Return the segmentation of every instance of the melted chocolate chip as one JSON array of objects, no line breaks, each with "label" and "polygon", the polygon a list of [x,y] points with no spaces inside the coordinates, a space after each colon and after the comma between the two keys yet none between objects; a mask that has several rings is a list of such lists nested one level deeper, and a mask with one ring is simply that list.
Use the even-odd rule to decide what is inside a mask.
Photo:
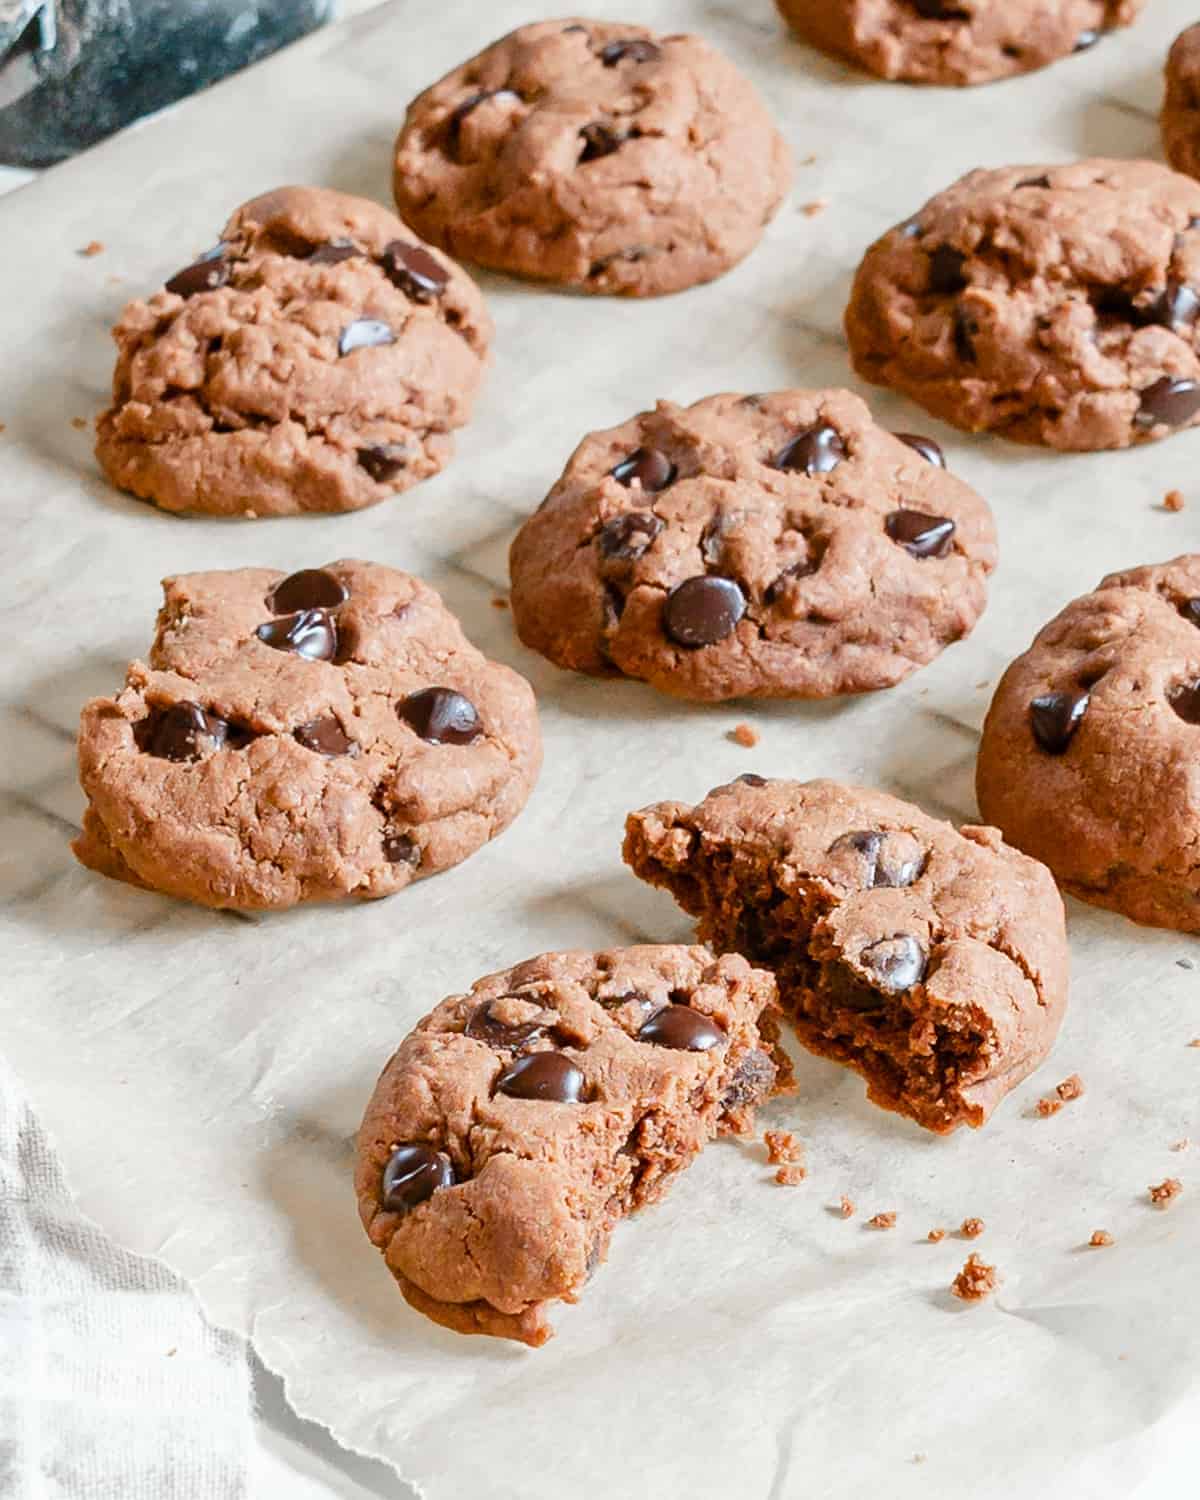
[{"label": "melted chocolate chip", "polygon": [[663,529],[663,522],[651,512],[633,511],[613,518],[606,522],[599,534],[599,545],[601,553],[607,558],[623,560],[637,559],[644,554]]},{"label": "melted chocolate chip", "polygon": [[731,635],[747,610],[745,596],[735,581],[719,577],[699,576],[688,579],[674,588],[668,596],[664,606],[664,627],[668,635],[679,644],[690,647],[701,647],[719,642]]},{"label": "melted chocolate chip", "polygon": [[389,325],[381,320],[363,319],[353,321],[344,328],[339,336],[338,345],[339,356],[344,357],[359,349],[385,346],[396,342],[395,334]]},{"label": "melted chocolate chip", "polygon": [[624,486],[631,487],[636,483],[649,492],[659,492],[667,488],[677,477],[677,468],[661,450],[643,447],[636,450],[616,465],[610,472],[611,476]]},{"label": "melted chocolate chip", "polygon": [[1179,613],[1193,625],[1200,627],[1200,596],[1185,600],[1179,607]]},{"label": "melted chocolate chip", "polygon": [[397,715],[425,741],[436,744],[466,745],[479,738],[484,733],[476,708],[466,697],[449,688],[435,686],[418,691],[397,705]]},{"label": "melted chocolate chip", "polygon": [[223,258],[227,246],[222,243],[170,278],[165,284],[165,290],[187,298],[202,292],[219,288],[228,282],[231,272],[231,263]]},{"label": "melted chocolate chip", "polygon": [[421,852],[413,839],[408,834],[389,834],[384,836],[382,846],[385,859],[391,864],[407,864],[414,867],[419,866],[421,859]]},{"label": "melted chocolate chip", "polygon": [[314,720],[297,727],[293,732],[295,738],[304,748],[330,758],[357,753],[358,747],[344,732],[336,718],[328,717]]},{"label": "melted chocolate chip", "polygon": [[920,853],[913,853],[903,840],[882,831],[868,830],[856,830],[841,836],[830,847],[829,853],[834,854],[842,850],[849,850],[862,856],[864,864],[864,888],[905,888],[914,884],[924,872],[926,857]]},{"label": "melted chocolate chip", "polygon": [[316,247],[306,258],[309,264],[338,264],[355,257],[362,256],[364,252],[349,240],[343,239],[336,239],[324,243]]},{"label": "melted chocolate chip", "polygon": [[769,784],[769,779],[762,776],[756,773],[747,772],[740,775],[736,778],[737,781],[755,788],[760,788]]},{"label": "melted chocolate chip", "polygon": [[952,519],[906,509],[892,512],[885,518],[885,528],[889,537],[917,559],[942,558],[948,554],[956,528]]},{"label": "melted chocolate chip", "polygon": [[358,449],[356,455],[358,463],[373,481],[383,484],[388,483],[400,476],[407,469],[408,457],[408,448],[402,444],[381,444],[373,447]]},{"label": "melted chocolate chip", "polygon": [[1089,28],[1080,33],[1072,50],[1077,53],[1087,50],[1096,45],[1101,40],[1102,34],[1100,29]]},{"label": "melted chocolate chip", "polygon": [[953,0],[910,0],[918,14],[927,19],[954,20],[971,20],[971,13],[964,9]]},{"label": "melted chocolate chip", "polygon": [[613,67],[626,60],[641,64],[659,60],[661,56],[661,49],[654,43],[645,39],[630,39],[607,44],[599,54],[601,60],[606,67]]},{"label": "melted chocolate chip", "polygon": [[763,596],[764,602],[769,605],[777,603],[787,592],[789,584],[794,580],[813,575],[818,569],[818,564],[807,558],[793,564],[784,570],[764,589]]},{"label": "melted chocolate chip", "polygon": [[956,353],[964,363],[971,364],[977,362],[974,341],[979,331],[979,325],[976,319],[962,307],[955,307],[953,326],[953,340]]},{"label": "melted chocolate chip", "polygon": [[429,303],[435,301],[445,290],[449,282],[449,273],[425,247],[394,240],[386,246],[380,257],[380,264],[391,282],[415,302]]},{"label": "melted chocolate chip", "polygon": [[582,1102],[586,1081],[581,1070],[562,1054],[557,1052],[536,1052],[516,1060],[502,1071],[496,1081],[496,1091],[514,1098],[563,1103],[577,1103]]},{"label": "melted chocolate chip", "polygon": [[726,1032],[709,1017],[682,1004],[669,1004],[657,1012],[644,1023],[637,1033],[637,1040],[672,1049],[702,1052],[711,1050],[727,1041]]},{"label": "melted chocolate chip", "polygon": [[922,435],[902,432],[892,434],[910,448],[914,450],[929,463],[941,468],[946,469],[946,460],[942,448],[932,439]]},{"label": "melted chocolate chip", "polygon": [[826,423],[819,423],[796,435],[772,460],[772,466],[783,471],[801,471],[810,476],[834,471],[846,456],[847,451],[841,436],[834,427]]},{"label": "melted chocolate chip", "polygon": [[918,217],[914,216],[896,226],[895,232],[906,238],[918,238],[923,231]]},{"label": "melted chocolate chip", "polygon": [[1200,725],[1200,682],[1191,682],[1177,685],[1170,690],[1167,696],[1169,705],[1180,719],[1191,725]]},{"label": "melted chocolate chip", "polygon": [[928,290],[933,293],[945,295],[957,294],[966,288],[968,282],[964,272],[967,256],[950,245],[940,245],[931,252],[929,272]]},{"label": "melted chocolate chip", "polygon": [[581,164],[601,158],[616,152],[625,139],[608,126],[600,123],[591,123],[581,129],[580,136],[583,143],[579,160]]},{"label": "melted chocolate chip", "polygon": [[495,1048],[507,1050],[516,1050],[542,1037],[546,1030],[545,1026],[536,1022],[509,1024],[498,1019],[493,1012],[494,1001],[485,1001],[473,1011],[464,1029],[465,1035]]},{"label": "melted chocolate chip", "polygon": [[316,609],[332,609],[341,605],[349,596],[349,591],[333,574],[324,569],[304,569],[290,575],[277,585],[266,604],[273,614],[280,615]]},{"label": "melted chocolate chip", "polygon": [[648,1016],[656,1007],[656,1003],[650,996],[633,990],[620,995],[610,996],[600,999],[599,1004],[607,1011],[612,1011],[620,1008],[628,1004],[636,1004],[642,1012],[644,1016]]},{"label": "melted chocolate chip", "polygon": [[479,91],[466,98],[452,111],[446,122],[446,144],[451,154],[457,159],[460,143],[462,125],[466,118],[485,102],[494,98],[508,98],[519,100],[521,96],[513,90],[500,89],[489,91]]},{"label": "melted chocolate chip", "polygon": [[207,753],[225,748],[230,738],[230,725],[224,719],[193,702],[185,701],[163,708],[152,708],[147,717],[133,726],[134,741],[142,752],[175,762],[195,761]]},{"label": "melted chocolate chip", "polygon": [[1153,321],[1171,330],[1192,326],[1200,315],[1200,295],[1191,287],[1172,278],[1151,305]]},{"label": "melted chocolate chip", "polygon": [[1200,410],[1200,383],[1192,379],[1164,376],[1142,391],[1140,406],[1134,418],[1134,425],[1145,430],[1164,424],[1171,427],[1179,427],[1188,423]]},{"label": "melted chocolate chip", "polygon": [[320,608],[304,610],[278,618],[257,627],[255,635],[268,646],[315,661],[330,661],[335,657],[337,649],[337,631],[333,620],[326,610]]},{"label": "melted chocolate chip", "polygon": [[924,948],[915,938],[903,934],[880,940],[866,948],[860,953],[860,963],[872,974],[874,982],[883,990],[890,993],[901,993],[909,990],[925,977],[927,958]]},{"label": "melted chocolate chip", "polygon": [[381,1188],[381,1203],[386,1211],[406,1215],[431,1197],[436,1190],[452,1186],[455,1180],[453,1168],[448,1156],[424,1144],[413,1143],[396,1146],[384,1169]]},{"label": "melted chocolate chip", "polygon": [[1016,185],[1016,189],[1032,188],[1045,189],[1051,189],[1051,183],[1047,175],[1043,174],[1038,176],[1021,179]]},{"label": "melted chocolate chip", "polygon": [[1088,708],[1090,696],[1087,692],[1055,692],[1035,697],[1030,704],[1030,721],[1032,733],[1037,744],[1049,754],[1060,755],[1066,751]]}]

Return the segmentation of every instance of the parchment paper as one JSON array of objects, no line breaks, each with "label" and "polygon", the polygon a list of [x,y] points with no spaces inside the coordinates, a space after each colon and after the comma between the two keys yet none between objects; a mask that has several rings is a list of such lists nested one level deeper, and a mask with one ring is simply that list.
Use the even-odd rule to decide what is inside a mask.
[{"label": "parchment paper", "polygon": [[[593,13],[703,31],[756,76],[801,162],[793,198],[751,261],[712,287],[645,305],[566,297],[485,277],[498,328],[495,364],[480,411],[445,475],[353,518],[236,523],[170,518],[109,489],[93,466],[90,434],[70,425],[103,405],[112,362],[106,329],[122,306],[210,244],[232,205],[284,180],[324,183],[388,200],[389,146],[406,101],[429,79],[540,8],[526,0],[408,0],[331,31],[62,167],[0,204],[0,498],[3,508],[3,1046],[56,1137],[85,1210],[134,1251],[157,1255],[192,1281],[213,1320],[248,1333],[299,1409],[356,1449],[386,1458],[435,1500],[608,1496],[1046,1496],[1057,1484],[1088,1498],[1194,1494],[1200,1387],[1200,1145],[1172,1154],[1171,1143],[1200,1131],[1200,969],[1197,943],[1072,905],[1073,1006],[1054,1059],[981,1132],[939,1141],[866,1105],[860,1081],[830,1064],[801,1060],[801,1095],[766,1112],[809,1143],[810,1179],[798,1189],[776,1188],[758,1146],[717,1145],[677,1184],[668,1203],[618,1232],[608,1264],[542,1352],[454,1337],[407,1310],[354,1215],[350,1140],[377,1072],[406,1029],[442,996],[531,953],[556,947],[685,938],[682,916],[623,871],[618,853],[625,810],[662,796],[695,797],[738,772],[864,779],[957,818],[972,817],[975,735],[998,672],[1049,615],[1110,568],[1166,558],[1200,544],[1200,432],[1120,455],[1057,457],[951,433],[899,400],[867,392],[889,425],[933,433],[997,512],[1004,554],[988,613],[973,637],[898,690],[845,703],[690,709],[636,685],[571,678],[522,651],[492,596],[504,590],[506,544],[584,431],[619,421],[656,398],[852,381],[839,329],[849,278],[866,243],[972,165],[1156,152],[1157,69],[1191,7],[1155,0],[1139,27],[1049,71],[985,90],[919,91],[872,82],[786,39],[767,0],[593,0]],[[109,882],[75,867],[66,846],[81,811],[71,745],[80,702],[114,686],[150,637],[162,574],[240,564],[307,566],[349,554],[416,569],[439,587],[479,644],[532,678],[543,708],[547,767],[528,810],[508,834],[460,868],[383,904],[255,918],[216,915]],[[1003,1272],[997,1298],[967,1309],[947,1289],[970,1248]],[[1088,1094],[1049,1121],[1032,1115],[1037,1096],[1078,1070]],[[1169,1213],[1148,1206],[1146,1187],[1173,1172],[1186,1190]],[[970,1214],[988,1223],[980,1242],[924,1239]],[[763,735],[752,753],[724,737],[743,718]],[[1156,507],[1172,486],[1190,500],[1180,515]],[[1094,1227],[1116,1236],[1111,1250],[1082,1249]],[[900,1214],[891,1233],[864,1227],[882,1209]],[[845,1193],[860,1206],[846,1223],[830,1209]]]}]

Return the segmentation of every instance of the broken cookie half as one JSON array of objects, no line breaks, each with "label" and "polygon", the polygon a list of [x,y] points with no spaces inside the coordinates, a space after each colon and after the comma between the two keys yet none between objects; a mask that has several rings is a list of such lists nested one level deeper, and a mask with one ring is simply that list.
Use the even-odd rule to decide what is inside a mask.
[{"label": "broken cookie half", "polygon": [[787,1057],[777,1048],[776,982],[735,954],[720,958],[697,946],[645,946],[613,951],[549,953],[477,982],[469,993],[445,1000],[405,1039],[380,1077],[359,1132],[356,1186],[361,1219],[411,1306],[446,1328],[542,1345],[552,1334],[547,1311],[555,1300],[576,1301],[604,1254],[617,1221],[663,1195],[672,1178],[718,1133],[750,1131],[755,1106],[791,1081]]},{"label": "broken cookie half", "polygon": [[808,1049],[853,1067],[865,1077],[870,1099],[938,1133],[983,1124],[997,1103],[1045,1058],[1059,1030],[1068,995],[1068,956],[1062,900],[1046,867],[1005,845],[994,828],[952,826],[884,793],[826,782],[770,781],[751,774],[712,791],[700,805],[663,802],[629,815],[624,859],[641,878],[667,889],[698,920],[701,939],[776,972],[782,1007]]}]

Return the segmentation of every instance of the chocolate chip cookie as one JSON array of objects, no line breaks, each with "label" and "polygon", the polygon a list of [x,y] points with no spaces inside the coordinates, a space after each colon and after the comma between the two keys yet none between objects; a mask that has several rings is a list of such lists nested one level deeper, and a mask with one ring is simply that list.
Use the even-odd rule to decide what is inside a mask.
[{"label": "chocolate chip cookie", "polygon": [[627,822],[625,860],[641,878],[668,889],[686,911],[699,919],[699,935],[720,951],[736,951],[777,974],[781,1003],[805,1047],[860,1071],[873,1101],[939,1133],[984,1122],[1001,1099],[1045,1058],[1057,1034],[1067,1001],[1068,957],[1062,901],[1047,869],[1004,844],[995,828],[952,827],[887,794],[820,781],[801,783],[748,775],[715,790],[697,807],[667,801],[632,814]]},{"label": "chocolate chip cookie", "polygon": [[1200,178],[1200,23],[1183,30],[1172,46],[1166,65],[1166,89],[1161,118],[1163,140],[1168,161],[1179,171]]},{"label": "chocolate chip cookie", "polygon": [[716,958],[702,947],[647,946],[596,953],[549,953],[477,982],[469,993],[444,1000],[403,1042],[377,1083],[359,1134],[356,1185],[361,1219],[410,1304],[436,1322],[461,1333],[491,1334],[538,1346],[552,1336],[547,1312],[555,1300],[576,1301],[605,1253],[617,1221],[662,1196],[676,1174],[718,1133],[749,1131],[755,1106],[788,1078],[787,1057],[776,1050],[775,981],[737,957]]},{"label": "chocolate chip cookie", "polygon": [[695,35],[658,36],[638,26],[569,19],[529,24],[506,36],[429,88],[411,104],[396,145],[394,191],[402,216],[424,237],[455,255],[482,265],[595,293],[647,296],[673,292],[718,277],[751,251],[789,188],[790,154],[752,84],[724,57]]},{"label": "chocolate chip cookie", "polygon": [[487,360],[492,324],[474,282],[444,255],[425,246],[394,215],[372,202],[323,189],[290,187],[257,198],[237,209],[216,246],[172,276],[154,296],[128,305],[114,331],[118,352],[111,407],[98,420],[97,458],[112,483],[167,510],[253,516],[350,511],[373,505],[440,471],[452,453],[451,431],[467,422]]},{"label": "chocolate chip cookie", "polygon": [[1147,924],[1200,933],[1200,787],[1196,775],[1200,744],[1200,553],[1107,576],[1095,591],[1072,602],[1039,633],[1029,650],[1008,667],[985,722],[977,772],[977,795],[983,815],[1002,829],[1007,839],[1048,865],[1066,891]]},{"label": "chocolate chip cookie", "polygon": [[782,15],[801,36],[824,50],[845,57],[883,78],[946,85],[973,85],[1028,72],[1095,45],[1107,31],[1134,23],[1147,0],[776,0]]},{"label": "chocolate chip cookie", "polygon": [[540,736],[532,690],[516,673],[481,656],[433,590],[414,577],[370,562],[343,561],[289,575],[261,567],[167,578],[149,663],[132,662],[121,693],[85,705],[79,735],[80,780],[88,801],[82,833],[73,846],[79,860],[102,873],[214,908],[278,908],[346,897],[381,897],[463,860],[512,822],[529,796],[541,762]]},{"label": "chocolate chip cookie", "polygon": [[718,395],[685,408],[666,401],[615,429],[585,437],[543,506],[522,526],[510,553],[515,626],[525,643],[562,666],[591,673],[620,672],[682,697],[710,701],[741,697],[821,697],[890,687],[970,631],[984,607],[996,550],[993,520],[985,502],[947,469],[938,444],[915,435],[892,435],[876,425],[864,403],[848,391],[790,391],[758,396]]},{"label": "chocolate chip cookie", "polygon": [[1200,184],[1153,162],[1094,160],[1062,166],[1025,166],[972,172],[873,245],[859,269],[845,320],[855,368],[867,379],[899,389],[945,420],[968,430],[991,430],[1018,441],[1076,450],[1119,448],[1160,438],[1200,420]]}]

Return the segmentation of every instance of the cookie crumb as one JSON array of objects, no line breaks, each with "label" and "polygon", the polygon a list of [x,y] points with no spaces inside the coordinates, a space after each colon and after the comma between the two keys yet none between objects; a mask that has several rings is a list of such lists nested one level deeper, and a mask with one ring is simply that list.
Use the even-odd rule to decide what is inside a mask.
[{"label": "cookie crumb", "polygon": [[801,159],[799,164],[803,166],[813,165],[818,159],[817,154],[813,153]]},{"label": "cookie crumb", "polygon": [[1184,1137],[1171,1144],[1170,1150],[1174,1152],[1181,1152],[1187,1150],[1191,1144],[1190,1138]]},{"label": "cookie crumb", "polygon": [[1049,1118],[1056,1114],[1064,1107],[1062,1099],[1048,1096],[1038,1100],[1036,1108],[1038,1115],[1042,1118]]},{"label": "cookie crumb", "polygon": [[934,1243],[940,1242],[946,1238],[946,1229],[939,1227],[934,1227],[928,1233],[927,1238],[929,1242]]},{"label": "cookie crumb", "polygon": [[1175,960],[1176,966],[1186,970],[1193,970],[1195,967],[1194,961],[1185,957]]},{"label": "cookie crumb", "polygon": [[77,430],[86,430],[88,423],[86,419],[81,417],[73,417],[71,420],[71,426]]},{"label": "cookie crumb", "polygon": [[0,421],[0,434],[6,431],[6,424]]},{"label": "cookie crumb", "polygon": [[975,1239],[985,1232],[985,1222],[979,1217],[969,1217],[964,1220],[960,1228],[960,1233],[964,1238]]},{"label": "cookie crumb", "polygon": [[916,1465],[924,1464],[927,1460],[927,1455],[923,1453],[917,1453],[912,1456],[911,1462]]},{"label": "cookie crumb", "polygon": [[101,241],[93,239],[85,245],[77,252],[81,257],[90,258],[100,254],[104,251],[105,245]]},{"label": "cookie crumb", "polygon": [[804,1181],[807,1175],[806,1167],[801,1164],[788,1164],[780,1167],[775,1175],[775,1182],[782,1186],[795,1186]]},{"label": "cookie crumb", "polygon": [[508,599],[500,596],[494,596],[491,601],[492,607],[498,610],[506,610],[510,608]]},{"label": "cookie crumb", "polygon": [[728,738],[732,741],[745,748],[755,748],[759,742],[759,736],[756,730],[750,725],[743,722],[735,726],[729,733]]},{"label": "cookie crumb", "polygon": [[767,1130],[762,1137],[768,1153],[768,1161],[770,1165],[795,1164],[803,1161],[805,1148],[792,1132]]},{"label": "cookie crumb", "polygon": [[843,1194],[840,1200],[839,1208],[840,1216],[844,1219],[849,1219],[853,1217],[856,1212],[856,1205],[853,1200]]},{"label": "cookie crumb", "polygon": [[1066,1103],[1081,1098],[1085,1091],[1084,1085],[1078,1074],[1073,1074],[1056,1086],[1056,1093],[1059,1099]]},{"label": "cookie crumb", "polygon": [[1112,1246],[1115,1242],[1114,1237],[1106,1230],[1102,1229],[1098,1229],[1093,1231],[1088,1242],[1089,1246],[1098,1248]]},{"label": "cookie crumb", "polygon": [[1149,1191],[1150,1200],[1155,1207],[1161,1209],[1167,1209],[1183,1191],[1183,1184],[1179,1178],[1167,1178],[1162,1183],[1150,1186]]},{"label": "cookie crumb", "polygon": [[828,199],[821,198],[809,201],[802,205],[801,211],[807,217],[814,217],[823,213],[828,207]]},{"label": "cookie crumb", "polygon": [[984,1299],[994,1292],[998,1284],[998,1277],[996,1268],[983,1262],[978,1254],[972,1253],[951,1285],[951,1292],[961,1300],[968,1302],[976,1302]]},{"label": "cookie crumb", "polygon": [[867,1227],[878,1230],[889,1230],[895,1227],[897,1220],[897,1213],[892,1210],[875,1214],[867,1223]]},{"label": "cookie crumb", "polygon": [[1165,494],[1162,503],[1162,508],[1169,512],[1181,512],[1185,506],[1185,497],[1179,489],[1172,489]]},{"label": "cookie crumb", "polygon": [[1191,1040],[1188,1045],[1192,1048],[1200,1048],[1200,1036]]}]

